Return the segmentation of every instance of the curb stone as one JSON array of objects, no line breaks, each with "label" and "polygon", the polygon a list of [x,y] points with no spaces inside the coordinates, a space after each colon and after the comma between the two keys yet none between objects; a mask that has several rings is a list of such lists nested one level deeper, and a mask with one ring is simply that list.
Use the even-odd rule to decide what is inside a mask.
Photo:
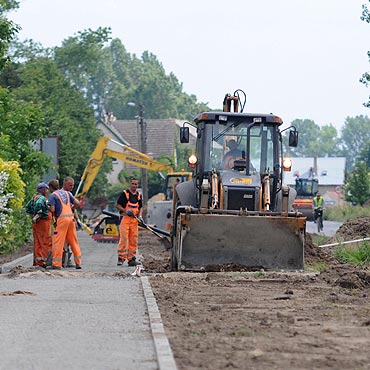
[{"label": "curb stone", "polygon": [[168,339],[165,333],[164,328],[158,307],[147,276],[142,276],[141,281],[148,310],[150,325],[154,342],[159,368],[159,370],[178,370],[175,361]]},{"label": "curb stone", "polygon": [[31,253],[29,254],[24,256],[10,262],[0,265],[0,273],[6,273],[10,272],[11,269],[18,265],[23,265],[32,266],[33,256],[33,254]]}]

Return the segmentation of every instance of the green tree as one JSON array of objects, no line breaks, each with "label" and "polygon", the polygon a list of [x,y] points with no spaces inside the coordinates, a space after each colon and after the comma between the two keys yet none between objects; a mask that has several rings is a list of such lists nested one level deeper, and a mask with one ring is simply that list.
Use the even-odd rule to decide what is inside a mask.
[{"label": "green tree", "polygon": [[333,125],[329,124],[330,125],[323,125],[320,129],[317,139],[309,143],[309,152],[311,157],[318,156],[316,157],[336,156],[338,153],[338,147],[339,141],[338,134],[336,129]]},{"label": "green tree", "polygon": [[112,112],[120,119],[133,119],[137,114],[137,109],[128,108],[127,103],[134,102],[145,106],[146,117],[154,118],[182,118],[192,120],[198,112],[209,109],[206,104],[198,103],[195,96],[184,93],[183,88],[173,73],[166,74],[163,66],[154,54],[145,51],[140,59],[128,53],[119,39],[114,39],[108,44],[111,32],[109,28],[99,28],[95,31],[89,29],[65,40],[61,47],[55,48],[55,61],[63,73],[79,91],[83,93],[89,104],[94,108],[96,117],[100,118],[107,112]]},{"label": "green tree", "polygon": [[[116,39],[109,44],[110,36],[110,28],[99,28],[95,31],[89,30],[79,32],[76,36],[65,39],[61,47],[50,49],[43,49],[41,45],[30,40],[23,43],[14,43],[13,54],[13,62],[0,76],[2,84],[8,86],[17,99],[38,105],[42,109],[44,126],[48,128],[48,135],[58,135],[61,139],[59,145],[59,169],[60,177],[73,176],[78,182],[88,158],[97,141],[98,132],[95,128],[95,123],[92,117],[100,117],[106,112],[112,112],[119,118],[133,118],[137,113],[137,109],[128,108],[127,103],[131,101],[144,104],[146,117],[160,118],[182,117],[192,119],[198,111],[209,110],[205,104],[198,103],[195,96],[186,94],[182,90],[182,86],[173,73],[167,75],[162,65],[154,55],[148,52],[144,52],[141,59],[129,54],[120,40]],[[103,194],[108,184],[104,180],[104,173],[110,165],[106,160],[89,193],[90,197],[96,190]]]},{"label": "green tree", "polygon": [[361,115],[354,117],[347,117],[345,121],[344,125],[341,131],[341,143],[343,156],[347,157],[346,158],[347,169],[350,173],[353,169],[356,161],[359,157],[361,152],[370,141],[370,119],[366,116]]},{"label": "green tree", "polygon": [[[18,101],[25,101],[32,105],[40,107],[44,116],[39,118],[34,126],[44,128],[39,134],[38,138],[50,135],[55,135],[59,137],[59,157],[58,172],[61,179],[71,175],[78,183],[86,165],[87,161],[101,134],[96,125],[93,111],[77,88],[72,86],[52,60],[46,57],[36,57],[23,63],[16,64],[14,68],[17,75],[17,79],[21,83],[11,90]],[[91,190],[91,194],[103,193],[108,184],[103,173],[97,177],[96,182]],[[43,175],[39,171],[38,176]]]},{"label": "green tree", "polygon": [[[33,187],[39,177],[49,169],[50,165],[50,159],[38,150],[33,147],[32,143],[46,136],[48,131],[44,124],[43,117],[40,110],[40,107],[32,103],[21,100],[17,100],[14,95],[4,88],[0,87],[0,100],[2,104],[0,106],[0,158],[9,161],[17,161],[20,165],[22,169],[22,177],[23,181]],[[27,196],[34,190],[27,188]]]},{"label": "green tree", "polygon": [[299,133],[299,142],[297,148],[288,147],[288,140],[289,130],[285,131],[283,142],[284,143],[285,153],[288,155],[300,157],[317,157],[334,156],[338,154],[338,143],[339,141],[337,131],[333,125],[325,125],[321,127],[311,120],[307,119],[296,119],[291,124],[296,128]]},{"label": "green tree", "polygon": [[370,199],[370,178],[369,174],[368,169],[365,162],[358,161],[346,185],[346,199],[351,202],[360,204],[362,207],[366,201]]},{"label": "green tree", "polygon": [[6,18],[5,15],[8,11],[18,8],[19,4],[19,1],[13,0],[0,0],[0,70],[4,67],[9,60],[9,58],[7,55],[9,44],[13,39],[18,32],[20,28],[19,26],[15,24],[11,21]]},{"label": "green tree", "polygon": [[[313,120],[305,119],[296,119],[290,124],[295,127],[299,133],[299,145],[295,148],[285,147],[285,152],[289,155],[300,157],[307,157],[311,156],[310,149],[311,143],[316,141],[319,135],[320,128]],[[285,131],[285,140],[283,141],[287,146],[288,141],[287,136],[288,138],[289,130]]]},{"label": "green tree", "polygon": [[110,70],[110,65],[106,60],[103,50],[105,44],[109,41],[111,32],[110,28],[100,28],[95,31],[89,29],[84,31],[78,32],[77,36],[70,37],[63,41],[62,46],[54,48],[55,57],[55,61],[58,67],[66,78],[84,95],[91,107],[93,107],[99,118],[104,111],[104,103],[107,93],[109,93],[109,85],[112,79],[112,74]]},{"label": "green tree", "polygon": [[370,169],[370,142],[368,142],[364,147],[359,156],[359,160],[365,162],[368,168]]},{"label": "green tree", "polygon": [[[362,7],[362,14],[361,19],[366,22],[369,23],[370,23],[370,12],[366,5],[364,4]],[[370,74],[369,72],[365,72],[360,79],[360,82],[364,84],[365,84],[366,87],[368,87],[370,82]],[[370,107],[370,96],[368,102],[365,102],[363,106]],[[370,51],[368,51],[368,57],[370,61]]]},{"label": "green tree", "polygon": [[99,133],[95,126],[95,122],[92,109],[88,105],[80,93],[64,78],[55,64],[52,60],[43,58],[30,61],[25,64],[19,66],[19,75],[22,81],[22,86],[14,90],[14,93],[19,99],[31,101],[38,104],[42,107],[45,116],[44,123],[48,128],[48,134],[59,136],[59,162],[60,176],[63,178],[67,176],[78,177],[82,174],[82,170],[87,161],[86,159],[91,152],[95,145],[99,136]]}]

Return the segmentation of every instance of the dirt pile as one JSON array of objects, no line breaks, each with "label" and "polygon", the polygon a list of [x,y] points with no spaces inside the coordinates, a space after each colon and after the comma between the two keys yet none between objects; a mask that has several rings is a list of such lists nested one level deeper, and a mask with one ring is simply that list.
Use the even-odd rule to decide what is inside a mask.
[{"label": "dirt pile", "polygon": [[370,237],[370,216],[363,216],[352,220],[349,220],[343,223],[334,236],[328,243],[333,243],[342,241],[346,241],[364,238],[366,237]]},{"label": "dirt pile", "polygon": [[[312,243],[311,235],[307,233],[305,245],[305,260],[307,265],[314,266],[318,264],[322,264],[327,267],[320,273],[318,279],[323,281],[332,286],[338,286],[349,289],[357,289],[368,288],[370,285],[370,272],[369,267],[351,265],[340,261],[333,254],[334,248],[319,248]],[[355,219],[346,221],[338,230],[336,234],[327,243],[327,244],[364,238],[370,236],[370,217],[360,217]]]},{"label": "dirt pile", "polygon": [[139,229],[139,245],[138,250],[145,272],[154,273],[154,272],[163,273],[171,271],[170,264],[171,256],[171,252],[165,249],[162,244],[159,238],[146,229]]},{"label": "dirt pile", "polygon": [[333,266],[321,272],[319,276],[319,279],[324,281],[328,284],[332,286],[340,286],[341,288],[352,289],[361,289],[370,287],[370,271],[361,268],[357,268],[351,265],[343,264],[335,267]]}]

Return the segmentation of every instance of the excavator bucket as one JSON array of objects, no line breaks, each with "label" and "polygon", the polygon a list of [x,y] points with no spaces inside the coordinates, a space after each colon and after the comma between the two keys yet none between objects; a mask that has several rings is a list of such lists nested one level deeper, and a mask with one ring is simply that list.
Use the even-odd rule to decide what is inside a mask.
[{"label": "excavator bucket", "polygon": [[304,268],[304,247],[305,225],[306,219],[302,217],[221,215],[209,214],[182,214],[178,218],[175,242],[173,246],[173,260],[172,265],[174,269],[187,270],[209,270],[218,265],[238,264],[250,269],[258,268],[273,269],[299,270]]}]

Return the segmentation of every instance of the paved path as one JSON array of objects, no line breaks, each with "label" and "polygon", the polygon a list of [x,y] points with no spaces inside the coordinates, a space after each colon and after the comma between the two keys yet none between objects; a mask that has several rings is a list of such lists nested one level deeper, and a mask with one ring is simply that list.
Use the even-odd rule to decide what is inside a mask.
[{"label": "paved path", "polygon": [[[0,274],[0,328],[1,332],[0,351],[0,369],[34,369],[41,370],[52,369],[143,370],[159,369],[164,370],[176,369],[171,350],[164,332],[158,309],[147,278],[140,278],[131,275],[135,268],[126,266],[116,266],[116,244],[104,244],[95,242],[86,234],[78,232],[83,256],[83,270],[67,269],[60,271],[51,270],[46,272],[39,271],[26,273],[12,278],[7,274]],[[32,257],[22,259],[22,266],[31,266]]]},{"label": "paved path", "polygon": [[[319,233],[321,234],[330,237],[334,236],[336,232],[343,223],[342,222],[328,221],[324,221],[324,229]],[[312,221],[307,221],[306,225],[306,229],[308,233],[318,233],[317,228],[317,224],[316,224]]]}]

